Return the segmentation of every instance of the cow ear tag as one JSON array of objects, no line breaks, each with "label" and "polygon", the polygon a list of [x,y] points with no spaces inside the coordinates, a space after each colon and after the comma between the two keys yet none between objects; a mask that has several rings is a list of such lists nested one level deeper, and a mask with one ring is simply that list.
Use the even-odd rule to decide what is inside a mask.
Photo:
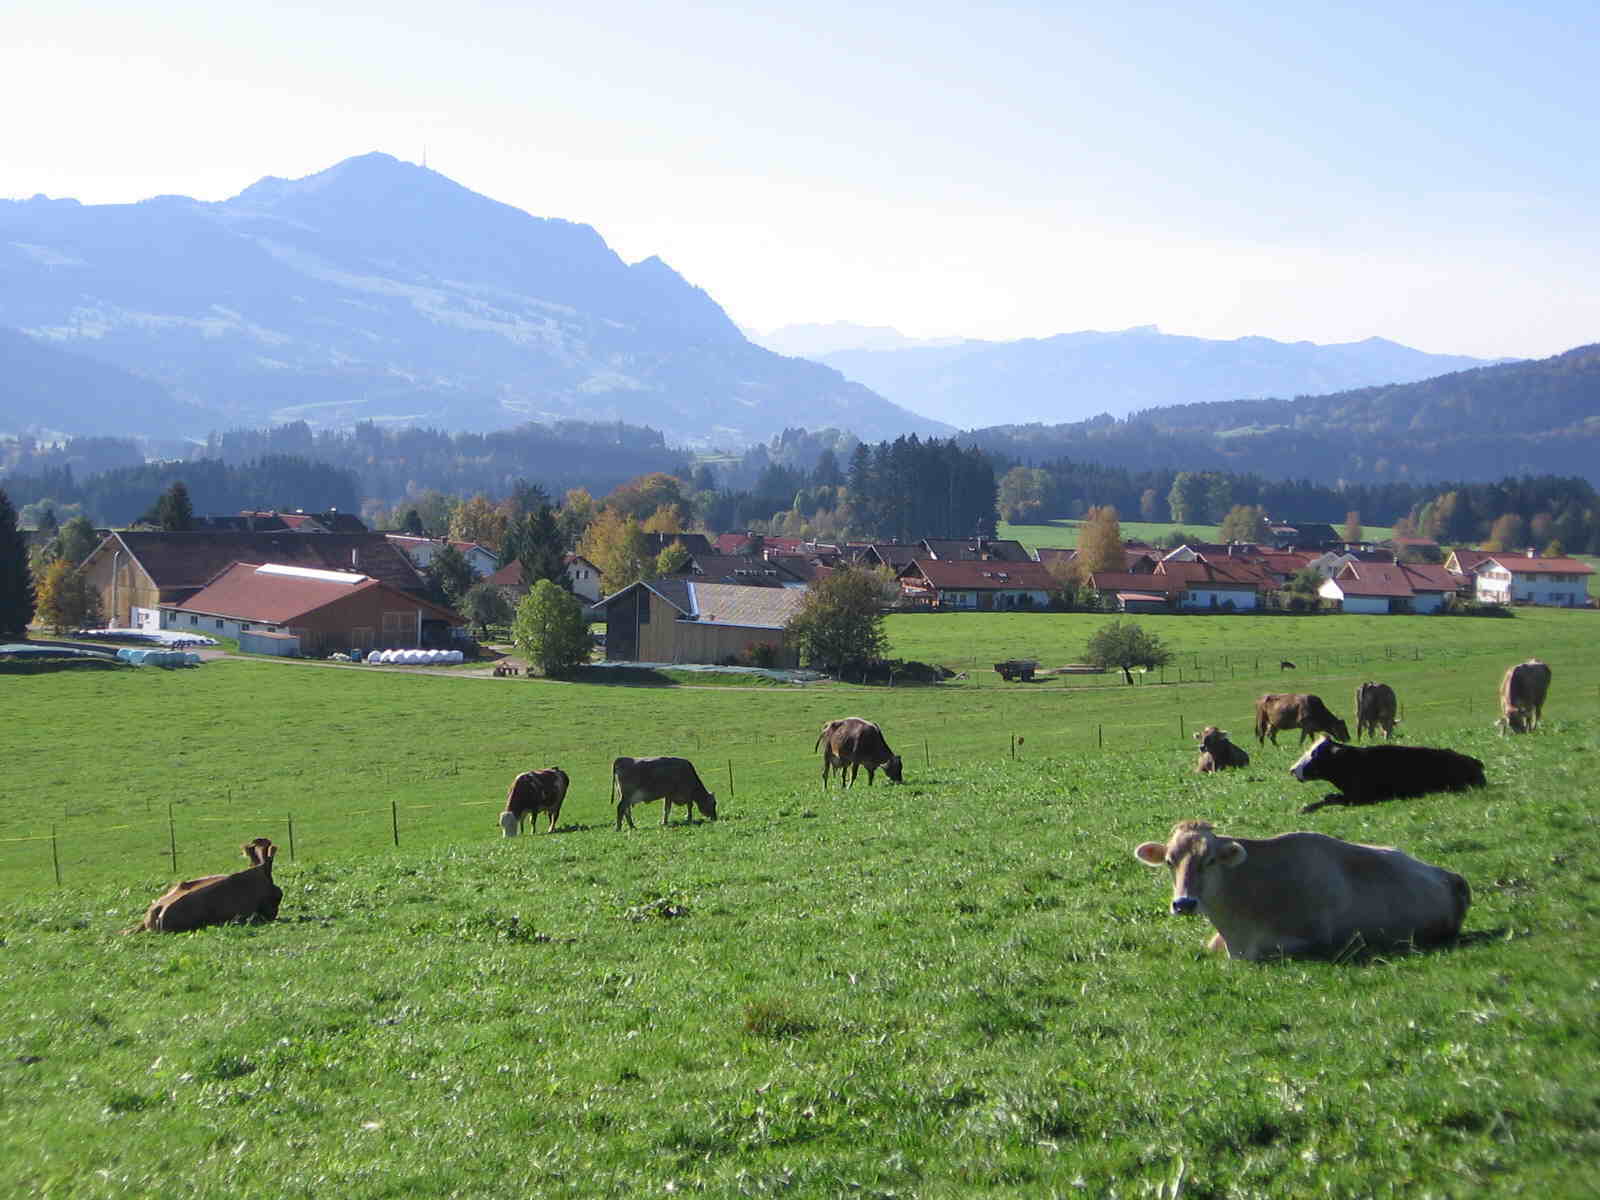
[{"label": "cow ear tag", "polygon": [[1164,844],[1153,842],[1145,842],[1136,847],[1134,853],[1136,858],[1147,866],[1157,867],[1164,865],[1166,848]]},{"label": "cow ear tag", "polygon": [[1217,862],[1222,866],[1231,868],[1236,867],[1243,863],[1248,856],[1244,847],[1239,842],[1229,842],[1218,851]]}]

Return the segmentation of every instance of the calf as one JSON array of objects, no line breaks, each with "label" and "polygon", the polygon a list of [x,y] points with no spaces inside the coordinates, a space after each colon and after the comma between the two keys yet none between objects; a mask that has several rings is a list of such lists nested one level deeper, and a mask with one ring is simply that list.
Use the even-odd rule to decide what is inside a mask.
[{"label": "calf", "polygon": [[1548,665],[1535,658],[1508,668],[1501,682],[1500,695],[1501,716],[1497,723],[1502,734],[1530,732],[1538,726],[1551,679],[1551,670]]},{"label": "calf", "polygon": [[533,829],[537,824],[537,816],[541,813],[548,814],[547,833],[554,833],[569,783],[567,773],[557,767],[521,773],[515,778],[508,794],[505,810],[500,814],[499,822],[505,837],[517,836],[525,819]]},{"label": "calf", "polygon": [[1417,796],[1439,791],[1455,791],[1486,785],[1482,761],[1449,749],[1417,747],[1384,744],[1367,747],[1346,745],[1321,737],[1289,770],[1301,782],[1325,780],[1340,790],[1301,808],[1307,814],[1327,805],[1363,805],[1394,798]]},{"label": "calf", "polygon": [[1392,687],[1386,684],[1371,681],[1358,684],[1354,696],[1354,706],[1357,724],[1356,739],[1368,734],[1375,736],[1381,727],[1387,740],[1392,740],[1394,726],[1397,721],[1397,699]]},{"label": "calf", "polygon": [[1147,842],[1136,847],[1135,856],[1148,867],[1169,866],[1175,879],[1170,911],[1176,915],[1204,915],[1216,929],[1207,949],[1226,951],[1230,957],[1257,960],[1277,956],[1335,956],[1354,946],[1429,945],[1453,939],[1459,932],[1470,903],[1470,887],[1460,875],[1412,858],[1397,849],[1352,843],[1310,832],[1292,832],[1265,839],[1224,838],[1203,820],[1176,824],[1167,843]]},{"label": "calf", "polygon": [[283,893],[272,881],[272,863],[277,849],[268,838],[258,837],[240,848],[252,867],[227,875],[216,875],[179,882],[151,904],[143,923],[123,932],[147,931],[180,932],[236,920],[260,919],[270,921],[277,917]]},{"label": "calf", "polygon": [[613,764],[613,794],[617,801],[616,829],[620,831],[625,820],[629,828],[636,828],[631,813],[632,806],[660,798],[664,801],[662,825],[667,826],[673,804],[682,804],[686,811],[686,819],[692,823],[694,806],[706,819],[717,820],[716,799],[704,786],[692,764],[687,759],[672,757],[649,757],[645,758],[617,757]]},{"label": "calf", "polygon": [[1273,744],[1277,746],[1276,735],[1279,730],[1300,729],[1302,745],[1308,736],[1321,732],[1330,734],[1341,741],[1349,741],[1348,728],[1344,721],[1334,716],[1318,696],[1311,694],[1284,694],[1268,693],[1256,701],[1256,730],[1259,746],[1270,736]]},{"label": "calf", "polygon": [[1232,768],[1243,768],[1249,764],[1249,755],[1231,742],[1227,733],[1211,725],[1194,734],[1201,747],[1196,767],[1196,773],[1207,773]]},{"label": "calf", "polygon": [[[869,787],[873,783],[875,770],[881,767],[891,782],[902,782],[902,758],[890,751],[879,725],[858,717],[847,717],[826,722],[819,734],[813,750],[823,747],[822,781],[826,789],[831,771],[838,768],[842,786],[852,786],[861,767],[867,768]],[[850,776],[845,778],[847,768]]]}]

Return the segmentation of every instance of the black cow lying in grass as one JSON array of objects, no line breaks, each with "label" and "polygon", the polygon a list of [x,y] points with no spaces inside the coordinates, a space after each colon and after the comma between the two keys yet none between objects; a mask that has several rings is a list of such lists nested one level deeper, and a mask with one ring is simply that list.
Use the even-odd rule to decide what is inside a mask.
[{"label": "black cow lying in grass", "polygon": [[1452,750],[1384,744],[1364,747],[1347,745],[1322,736],[1289,770],[1301,782],[1325,780],[1340,790],[1301,808],[1301,813],[1310,813],[1326,805],[1363,805],[1394,798],[1418,796],[1437,791],[1455,791],[1486,785],[1482,761]]}]

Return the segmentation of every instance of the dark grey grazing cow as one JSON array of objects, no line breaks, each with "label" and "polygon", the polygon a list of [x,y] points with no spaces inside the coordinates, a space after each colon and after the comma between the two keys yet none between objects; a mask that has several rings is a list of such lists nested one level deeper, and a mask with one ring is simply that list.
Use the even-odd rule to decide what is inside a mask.
[{"label": "dark grey grazing cow", "polygon": [[1249,757],[1246,751],[1230,742],[1228,733],[1213,726],[1208,726],[1193,735],[1200,743],[1200,750],[1196,767],[1196,773],[1208,773],[1231,768],[1242,768],[1249,765]]},{"label": "dark grey grazing cow", "polygon": [[508,794],[505,808],[498,819],[505,837],[517,836],[524,821],[535,828],[540,812],[548,815],[547,833],[554,833],[570,780],[559,766],[521,773],[515,778]]},{"label": "dark grey grazing cow", "polygon": [[1173,872],[1172,914],[1205,916],[1217,930],[1207,948],[1251,961],[1281,956],[1336,956],[1352,947],[1437,944],[1457,937],[1470,903],[1470,887],[1460,875],[1412,858],[1397,849],[1352,843],[1312,832],[1292,832],[1265,839],[1224,838],[1206,821],[1185,821],[1175,825],[1167,843],[1147,842],[1136,847],[1135,857],[1149,867],[1168,866]]},{"label": "dark grey grazing cow", "polygon": [[1441,791],[1457,791],[1486,785],[1482,761],[1449,749],[1404,746],[1387,743],[1366,747],[1346,745],[1321,737],[1289,770],[1301,782],[1321,780],[1333,784],[1339,791],[1302,807],[1301,813],[1310,813],[1328,805],[1364,805],[1394,798],[1418,796]]},{"label": "dark grey grazing cow", "polygon": [[625,820],[629,828],[637,828],[630,813],[633,805],[663,799],[662,826],[668,825],[673,804],[683,804],[687,820],[693,823],[693,809],[697,807],[703,816],[712,821],[717,820],[716,799],[704,786],[691,762],[679,757],[657,757],[635,758],[623,756],[615,759],[613,765],[613,794],[617,802],[616,828],[620,831]]},{"label": "dark grey grazing cow", "polygon": [[1506,732],[1520,733],[1533,731],[1539,724],[1551,679],[1551,668],[1535,658],[1508,669],[1502,680],[1500,691],[1501,716],[1497,723],[1503,736]]},{"label": "dark grey grazing cow", "polygon": [[1354,696],[1357,741],[1369,734],[1374,737],[1381,728],[1386,739],[1392,740],[1394,726],[1397,721],[1397,700],[1394,690],[1387,684],[1369,681],[1357,685]]},{"label": "dark grey grazing cow", "polygon": [[1276,733],[1281,730],[1300,729],[1302,742],[1316,733],[1327,733],[1341,741],[1349,741],[1348,727],[1343,720],[1333,715],[1320,698],[1312,694],[1286,694],[1268,693],[1256,701],[1256,731],[1259,745],[1270,736],[1273,744],[1277,745]]},{"label": "dark grey grazing cow", "polygon": [[822,783],[827,787],[831,770],[838,768],[843,786],[852,786],[861,767],[866,767],[870,787],[874,780],[874,772],[881,767],[891,782],[902,782],[902,758],[890,751],[879,725],[858,717],[848,717],[829,721],[822,728],[813,749],[823,748]]}]

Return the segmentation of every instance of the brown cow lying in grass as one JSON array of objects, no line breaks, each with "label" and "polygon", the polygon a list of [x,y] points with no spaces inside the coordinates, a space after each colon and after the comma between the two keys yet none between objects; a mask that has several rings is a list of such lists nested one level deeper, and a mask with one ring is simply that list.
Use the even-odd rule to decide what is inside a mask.
[{"label": "brown cow lying in grass", "polygon": [[283,893],[273,882],[271,870],[276,848],[268,838],[258,837],[240,848],[252,867],[227,875],[214,875],[178,882],[151,903],[143,922],[123,932],[149,931],[180,932],[237,920],[261,919],[269,921],[276,919]]}]

